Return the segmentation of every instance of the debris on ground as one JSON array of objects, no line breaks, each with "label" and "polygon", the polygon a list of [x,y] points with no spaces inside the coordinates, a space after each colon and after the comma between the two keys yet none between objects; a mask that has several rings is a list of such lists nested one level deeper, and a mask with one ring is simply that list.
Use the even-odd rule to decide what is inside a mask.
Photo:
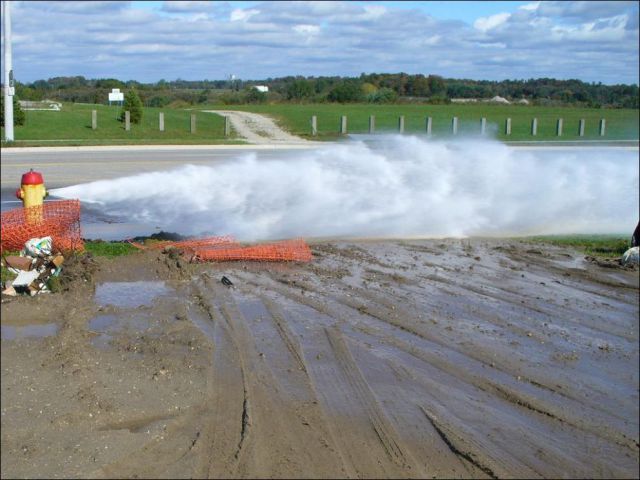
[{"label": "debris on ground", "polygon": [[233,283],[225,276],[224,275],[221,279],[221,283],[225,285],[226,286],[233,286]]},{"label": "debris on ground", "polygon": [[640,247],[636,246],[628,249],[623,255],[621,261],[622,265],[636,265],[640,264]]},{"label": "debris on ground", "polygon": [[7,281],[2,294],[12,296],[23,294],[32,296],[42,293],[47,293],[51,291],[49,284],[50,279],[56,277],[60,274],[65,257],[59,253],[54,253],[53,242],[51,237],[36,238],[28,239],[19,256],[11,255],[2,258],[2,266],[7,268],[11,272],[17,275],[15,279]]}]

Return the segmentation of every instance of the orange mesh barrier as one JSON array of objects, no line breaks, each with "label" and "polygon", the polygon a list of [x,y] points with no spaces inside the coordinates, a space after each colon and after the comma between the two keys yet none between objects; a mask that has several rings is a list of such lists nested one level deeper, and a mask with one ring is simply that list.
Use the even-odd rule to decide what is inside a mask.
[{"label": "orange mesh barrier", "polygon": [[307,262],[312,260],[312,254],[310,249],[304,240],[300,239],[294,239],[273,243],[242,247],[238,246],[212,248],[194,248],[195,255],[194,260],[207,261],[232,261],[236,260],[247,261],[292,261]]},{"label": "orange mesh barrier", "polygon": [[162,241],[150,244],[151,245],[145,245],[129,240],[128,242],[135,247],[141,249],[162,249],[166,247],[173,247],[185,250],[194,250],[197,248],[209,247],[211,248],[221,246],[238,245],[235,239],[231,236],[218,236],[216,237],[207,237],[199,239],[193,239],[178,241]]},{"label": "orange mesh barrier", "polygon": [[0,251],[9,250],[21,250],[24,245],[30,238],[52,236],[53,249],[62,251],[69,250],[84,250],[81,234],[80,221],[80,200],[63,200],[46,202],[41,206],[35,206],[27,208],[21,208],[5,211],[1,215]]}]

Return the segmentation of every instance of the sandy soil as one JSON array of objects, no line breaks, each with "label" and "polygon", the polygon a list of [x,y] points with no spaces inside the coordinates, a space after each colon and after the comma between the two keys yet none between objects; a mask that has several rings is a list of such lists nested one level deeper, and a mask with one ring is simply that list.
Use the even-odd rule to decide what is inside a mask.
[{"label": "sandy soil", "polygon": [[264,115],[247,112],[228,110],[206,110],[203,112],[214,113],[223,116],[228,116],[232,127],[236,132],[238,136],[252,144],[260,145],[263,144],[273,145],[282,144],[292,145],[301,144],[305,145],[322,144],[318,142],[312,142],[293,135],[280,128],[272,119]]},{"label": "sandy soil", "polygon": [[[637,478],[639,457],[638,364],[639,272],[591,262],[573,250],[494,239],[448,240],[327,241],[313,244],[314,262],[302,265],[236,263],[191,265],[172,255],[148,252],[113,260],[67,264],[65,293],[2,300],[1,477],[179,478],[262,477],[432,478],[540,477]],[[220,283],[223,274],[234,283],[230,288]]]}]

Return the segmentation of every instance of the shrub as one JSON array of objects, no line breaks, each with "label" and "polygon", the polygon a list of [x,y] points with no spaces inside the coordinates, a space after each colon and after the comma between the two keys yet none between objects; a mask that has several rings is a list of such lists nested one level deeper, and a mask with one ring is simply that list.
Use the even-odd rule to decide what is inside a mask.
[{"label": "shrub", "polygon": [[143,107],[142,102],[136,91],[134,89],[130,89],[125,96],[123,105],[122,110],[120,116],[120,121],[125,121],[125,111],[130,111],[130,122],[138,124],[141,122],[143,113]]},{"label": "shrub", "polygon": [[[13,106],[14,126],[24,125],[26,117],[24,112],[21,108],[17,96],[13,96]],[[4,110],[4,95],[1,95],[0,108],[0,115],[1,125],[5,127]]]}]

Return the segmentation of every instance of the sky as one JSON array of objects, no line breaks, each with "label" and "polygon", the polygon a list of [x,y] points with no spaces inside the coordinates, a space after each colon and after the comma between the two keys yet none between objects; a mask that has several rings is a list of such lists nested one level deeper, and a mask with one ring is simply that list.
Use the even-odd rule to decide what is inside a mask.
[{"label": "sky", "polygon": [[233,75],[243,80],[261,80],[291,75],[318,76],[358,76],[362,73],[406,73],[481,80],[523,79],[547,77],[613,84],[639,84],[639,1],[506,1],[484,2],[460,1],[405,2],[375,1],[310,2],[142,1],[10,1],[14,78],[23,83],[59,76],[81,75],[87,78],[113,78],[151,83],[160,80],[221,80]]}]

